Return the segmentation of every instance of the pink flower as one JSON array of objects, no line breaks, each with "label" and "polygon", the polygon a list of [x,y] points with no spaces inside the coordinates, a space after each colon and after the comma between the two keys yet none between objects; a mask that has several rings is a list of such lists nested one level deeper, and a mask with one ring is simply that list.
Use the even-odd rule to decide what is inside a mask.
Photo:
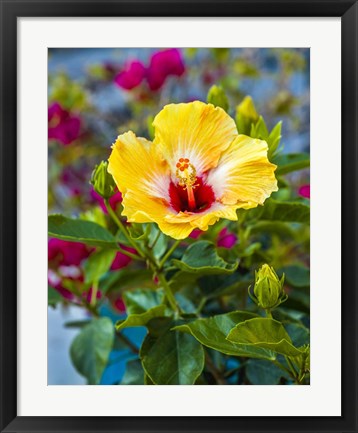
[{"label": "pink flower", "polygon": [[74,172],[73,168],[68,166],[69,167],[64,167],[60,176],[60,180],[65,188],[66,188],[66,194],[67,194],[71,197],[76,197],[81,195],[81,189],[80,189],[85,180],[86,179],[80,179],[80,178],[79,174]]},{"label": "pink flower", "polygon": [[114,303],[114,307],[121,313],[124,313],[126,310],[126,308],[122,298],[120,297],[116,299]]},{"label": "pink flower", "polygon": [[[111,271],[121,269],[127,266],[132,260],[132,259],[119,251],[118,251],[113,261],[110,269],[113,270]],[[136,250],[132,248],[121,245],[121,248],[126,251],[133,253],[131,254],[136,254]]]},{"label": "pink flower", "polygon": [[[116,210],[118,203],[119,205],[122,201],[122,196],[121,194],[118,190],[111,198],[110,196],[109,203],[110,205],[113,210]],[[104,199],[93,189],[92,188],[90,193],[92,198],[94,198],[98,203],[105,214],[107,214],[108,213],[106,207],[104,203]]]},{"label": "pink flower", "polygon": [[151,91],[155,91],[161,88],[165,82],[168,76],[181,76],[185,71],[185,66],[179,49],[168,49],[166,50],[158,51],[151,56],[149,67],[144,66],[141,62],[136,60],[127,65],[126,68],[116,75],[115,82],[118,86],[126,90],[134,89],[142,83],[145,78]]},{"label": "pink flower", "polygon": [[115,78],[115,82],[118,86],[124,88],[122,89],[130,90],[138,86],[142,82],[146,75],[146,68],[141,62],[137,61],[132,61],[124,70],[117,74]]},{"label": "pink flower", "polygon": [[[86,298],[86,300],[89,304],[91,301],[93,290],[92,286],[87,292],[85,292],[82,294],[83,298]],[[98,300],[102,298],[102,294],[100,290],[98,290],[96,294],[96,299]]]},{"label": "pink flower", "polygon": [[152,55],[149,67],[147,71],[147,79],[150,90],[157,90],[161,88],[168,76],[172,75],[177,76],[181,76],[185,72],[185,68],[181,54],[178,49],[169,49],[160,51]]},{"label": "pink flower", "polygon": [[224,228],[219,232],[217,240],[217,244],[219,247],[223,247],[229,249],[233,247],[236,243],[237,241],[237,237],[235,234],[228,232],[228,228]]},{"label": "pink flower", "polygon": [[306,184],[306,185],[301,186],[298,191],[298,194],[305,198],[310,198],[310,184]]},{"label": "pink flower", "polygon": [[60,141],[62,144],[67,145],[71,143],[79,137],[81,122],[80,117],[72,115],[67,111],[63,109],[59,103],[55,102],[49,106],[48,111],[48,139],[54,139]]},{"label": "pink flower", "polygon": [[204,232],[199,229],[195,229],[190,233],[189,237],[195,239],[196,239]]},{"label": "pink flower", "polygon": [[62,278],[54,271],[50,269],[48,271],[48,284],[56,290],[66,299],[70,300],[74,299],[74,295],[67,289],[63,287],[62,282]]},{"label": "pink flower", "polygon": [[51,238],[48,243],[48,260],[56,262],[58,265],[69,266],[73,265],[75,266],[79,266],[83,259],[87,258],[93,250],[93,248],[89,248],[84,244],[76,242],[72,242]]},{"label": "pink flower", "polygon": [[90,255],[94,249],[89,247],[82,243],[65,241],[54,238],[48,240],[48,259],[49,263],[48,278],[48,283],[54,288],[66,299],[73,300],[74,296],[69,290],[65,288],[63,284],[64,280],[71,280],[81,282],[83,282],[83,275],[80,266],[81,262]]}]

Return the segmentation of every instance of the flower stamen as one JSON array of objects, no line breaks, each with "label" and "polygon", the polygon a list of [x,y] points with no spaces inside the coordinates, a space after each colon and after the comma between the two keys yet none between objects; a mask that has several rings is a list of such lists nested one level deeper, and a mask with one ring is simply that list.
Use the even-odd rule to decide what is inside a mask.
[{"label": "flower stamen", "polygon": [[176,165],[176,176],[179,180],[179,184],[183,189],[187,191],[189,210],[193,212],[196,208],[196,203],[195,199],[194,190],[198,185],[197,183],[196,170],[194,166],[190,162],[189,158],[180,158]]}]

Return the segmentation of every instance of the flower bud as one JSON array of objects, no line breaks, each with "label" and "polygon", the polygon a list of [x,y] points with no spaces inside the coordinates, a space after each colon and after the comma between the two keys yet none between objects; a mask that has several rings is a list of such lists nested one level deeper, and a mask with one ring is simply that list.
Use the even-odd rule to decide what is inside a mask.
[{"label": "flower bud", "polygon": [[259,119],[259,116],[257,112],[252,99],[251,96],[246,96],[241,103],[237,106],[236,111],[236,121],[239,133],[242,134],[249,135],[250,137],[251,129],[252,125],[256,123]]},{"label": "flower bud", "polygon": [[271,310],[279,305],[288,298],[283,289],[284,278],[284,274],[280,280],[277,275],[273,268],[266,264],[265,264],[255,273],[255,277],[254,296],[251,297],[257,304],[260,307],[267,310]]},{"label": "flower bud", "polygon": [[97,164],[94,170],[93,170],[90,183],[92,184],[95,191],[102,197],[106,199],[110,198],[114,194],[116,185],[115,184],[112,175],[108,171],[108,161],[102,161],[98,166]]},{"label": "flower bud", "polygon": [[229,108],[229,102],[227,97],[222,87],[215,85],[213,85],[209,90],[207,97],[207,102],[219,107],[223,108],[227,112]]},{"label": "flower bud", "polygon": [[249,119],[253,123],[258,122],[256,121],[260,118],[257,112],[253,101],[251,97],[252,96],[246,96],[241,103],[237,108],[237,113],[238,113],[242,114],[245,118]]}]

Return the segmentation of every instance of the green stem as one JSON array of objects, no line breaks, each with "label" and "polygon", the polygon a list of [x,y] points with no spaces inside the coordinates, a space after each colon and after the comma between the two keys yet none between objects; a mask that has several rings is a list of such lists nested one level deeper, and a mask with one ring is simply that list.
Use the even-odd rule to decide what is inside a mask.
[{"label": "green stem", "polygon": [[97,298],[98,286],[98,281],[94,281],[92,287],[92,291],[90,301],[90,305],[93,307],[95,307]]},{"label": "green stem", "polygon": [[162,269],[166,261],[171,255],[179,245],[181,241],[182,240],[177,240],[167,252],[162,259],[159,264],[159,269]]},{"label": "green stem", "polygon": [[165,292],[166,297],[170,305],[174,312],[175,312],[179,315],[181,312],[179,307],[168,283],[166,279],[162,273],[158,272],[157,275],[160,282]]},{"label": "green stem", "polygon": [[271,318],[272,320],[273,317],[270,309],[267,309],[265,310],[267,318]]},{"label": "green stem", "polygon": [[[279,368],[285,372],[290,376],[292,377],[292,373],[291,370],[288,369],[283,365],[275,359],[276,360],[272,360],[273,363]],[[294,378],[295,380],[295,377]]]},{"label": "green stem", "polygon": [[142,258],[145,258],[145,256],[141,250],[131,237],[126,229],[123,224],[117,216],[110,205],[108,199],[104,199],[104,202],[107,210],[109,214],[113,220],[117,225],[127,240],[139,254]]},{"label": "green stem", "polygon": [[285,356],[286,361],[289,366],[291,371],[292,371],[292,374],[297,384],[298,383],[299,383],[298,379],[298,375],[296,370],[292,362],[288,356]]},{"label": "green stem", "polygon": [[160,237],[161,233],[161,232],[159,229],[158,232],[152,244],[150,245],[149,246],[150,249],[153,249],[155,246]]},{"label": "green stem", "polygon": [[205,350],[205,356],[206,366],[214,378],[218,385],[226,385],[227,383],[221,373],[215,365],[208,353]]},{"label": "green stem", "polygon": [[117,338],[127,345],[131,351],[135,354],[138,354],[139,352],[139,350],[124,334],[117,332],[116,333]]},{"label": "green stem", "polygon": [[205,305],[208,300],[208,298],[207,297],[203,297],[200,302],[195,312],[196,314],[200,314],[201,310],[203,309]]},{"label": "green stem", "polygon": [[134,260],[143,261],[145,260],[143,258],[139,256],[129,252],[120,247],[118,247],[118,251],[122,254],[125,255]]}]

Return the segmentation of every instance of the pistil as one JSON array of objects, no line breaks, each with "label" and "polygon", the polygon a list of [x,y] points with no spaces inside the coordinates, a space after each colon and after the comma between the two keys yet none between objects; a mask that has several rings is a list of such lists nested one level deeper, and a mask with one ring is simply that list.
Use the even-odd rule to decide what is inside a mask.
[{"label": "pistil", "polygon": [[194,211],[196,208],[196,202],[194,192],[195,187],[197,186],[196,181],[197,180],[196,175],[196,170],[194,166],[190,162],[189,158],[180,158],[176,165],[177,169],[176,172],[176,176],[179,180],[179,185],[183,187],[184,190],[186,190],[188,199],[188,206],[190,211]]}]

